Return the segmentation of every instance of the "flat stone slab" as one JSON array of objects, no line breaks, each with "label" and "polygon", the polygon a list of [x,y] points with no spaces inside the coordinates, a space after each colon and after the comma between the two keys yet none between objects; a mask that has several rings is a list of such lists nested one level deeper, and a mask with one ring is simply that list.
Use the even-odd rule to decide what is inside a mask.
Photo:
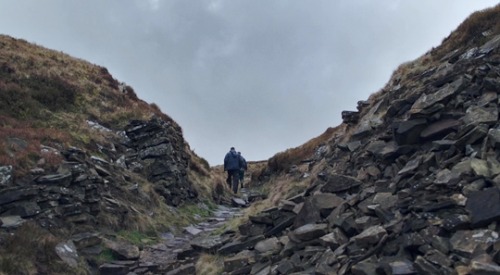
[{"label": "flat stone slab", "polygon": [[126,243],[117,242],[110,240],[106,240],[105,238],[104,243],[104,245],[118,255],[120,259],[131,260],[135,260],[139,259],[140,255],[140,252],[138,247],[137,246]]},{"label": "flat stone slab", "polygon": [[190,245],[195,249],[200,250],[204,252],[207,252],[212,253],[218,250],[223,244],[223,242],[222,237],[218,236],[199,236],[190,241]]},{"label": "flat stone slab", "polygon": [[325,246],[329,246],[332,251],[336,249],[340,246],[348,242],[348,239],[343,232],[339,228],[335,228],[333,231],[328,234],[321,237],[320,238],[321,243]]},{"label": "flat stone slab", "polygon": [[444,119],[437,121],[429,125],[420,133],[420,137],[424,138],[425,139],[437,139],[444,136],[449,133],[457,129],[457,128],[460,124],[461,123],[457,120],[453,119]]},{"label": "flat stone slab", "polygon": [[293,216],[288,216],[283,219],[283,221],[282,221],[272,228],[264,232],[264,236],[267,237],[274,236],[272,235],[277,235],[290,226],[294,223],[295,217]]},{"label": "flat stone slab", "polygon": [[243,207],[247,206],[247,204],[243,199],[239,198],[232,198],[232,202],[233,206],[236,206]]},{"label": "flat stone slab", "polygon": [[466,111],[466,113],[463,119],[465,124],[472,124],[477,125],[481,123],[490,124],[495,124],[498,120],[498,110],[495,106],[495,108],[486,108],[478,106],[470,106]]},{"label": "flat stone slab", "polygon": [[195,236],[201,233],[202,232],[204,231],[196,227],[191,225],[192,226],[185,227],[184,230],[185,232],[194,236]]},{"label": "flat stone slab", "polygon": [[39,184],[58,185],[68,187],[71,183],[72,178],[72,174],[70,173],[66,173],[62,174],[55,174],[42,176],[36,179],[35,181]]},{"label": "flat stone slab", "polygon": [[0,224],[2,228],[14,228],[19,226],[25,222],[26,220],[23,219],[19,216],[2,216],[4,217],[0,217]]},{"label": "flat stone slab", "polygon": [[275,237],[272,237],[258,242],[255,246],[255,250],[261,253],[277,253],[281,250],[282,246],[279,240]]},{"label": "flat stone slab", "polygon": [[298,228],[293,231],[294,236],[298,238],[299,240],[306,241],[310,240],[324,236],[327,232],[328,225],[326,224],[307,224]]},{"label": "flat stone slab", "polygon": [[496,188],[491,188],[485,190],[472,192],[469,194],[466,205],[466,208],[470,216],[471,226],[475,228],[487,225],[492,222],[500,220],[500,191]]},{"label": "flat stone slab", "polygon": [[415,102],[408,113],[412,114],[416,114],[420,113],[425,109],[429,108],[434,105],[445,100],[454,95],[460,92],[465,85],[466,81],[463,77],[461,77],[451,83],[446,85],[442,88],[434,93],[426,94],[422,94]]},{"label": "flat stone slab", "polygon": [[352,177],[336,174],[332,174],[327,176],[327,180],[326,182],[321,189],[322,192],[327,193],[334,193],[339,192],[346,191],[359,186],[363,183]]},{"label": "flat stone slab", "polygon": [[259,242],[265,239],[263,235],[259,235],[250,238],[244,241],[241,241],[237,240],[226,244],[221,247],[217,252],[219,254],[224,255],[228,255],[234,253],[236,253],[245,249],[252,248]]},{"label": "flat stone slab", "polygon": [[78,265],[78,256],[77,249],[71,240],[67,242],[65,242],[57,244],[55,248],[56,254],[67,264],[72,267],[77,267]]},{"label": "flat stone slab", "polygon": [[462,256],[471,257],[476,250],[477,249],[481,249],[485,251],[487,247],[499,240],[499,233],[491,230],[483,229],[478,229],[476,230],[460,230],[454,233],[454,234],[450,239],[450,244],[453,251]]},{"label": "flat stone slab", "polygon": [[312,200],[313,203],[319,211],[328,210],[332,210],[332,209],[337,207],[343,203],[344,203],[344,199],[341,198],[334,194],[328,193],[319,193],[321,194],[317,194],[313,195]]},{"label": "flat stone slab", "polygon": [[378,242],[383,236],[387,234],[386,230],[381,226],[377,225],[373,226],[366,229],[361,233],[353,237],[352,240],[357,244],[362,247],[368,247],[374,244],[378,243]]}]

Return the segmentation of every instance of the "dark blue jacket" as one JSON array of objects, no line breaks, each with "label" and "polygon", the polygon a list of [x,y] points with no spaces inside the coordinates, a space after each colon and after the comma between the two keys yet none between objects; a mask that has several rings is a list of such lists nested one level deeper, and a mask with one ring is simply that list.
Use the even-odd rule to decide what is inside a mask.
[{"label": "dark blue jacket", "polygon": [[239,170],[241,166],[240,165],[240,157],[235,150],[230,150],[226,155],[224,159],[224,170],[228,171],[231,170]]}]

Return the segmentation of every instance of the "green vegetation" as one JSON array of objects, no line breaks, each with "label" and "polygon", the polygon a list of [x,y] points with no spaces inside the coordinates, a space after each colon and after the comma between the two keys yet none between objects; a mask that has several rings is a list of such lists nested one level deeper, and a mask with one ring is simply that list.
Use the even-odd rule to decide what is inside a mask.
[{"label": "green vegetation", "polygon": [[104,248],[98,256],[96,260],[99,264],[101,263],[110,262],[118,259],[115,255],[111,249],[106,248],[105,250]]},{"label": "green vegetation", "polygon": [[137,231],[128,231],[122,230],[117,233],[118,238],[120,238],[126,241],[139,247],[150,244],[154,243],[158,240],[157,237],[156,232],[149,232],[145,233]]},{"label": "green vegetation", "polygon": [[213,208],[211,210],[211,207],[204,203],[193,204],[191,203],[187,203],[178,208],[179,213],[184,216],[190,221],[194,221],[195,217],[204,218],[211,216]]}]

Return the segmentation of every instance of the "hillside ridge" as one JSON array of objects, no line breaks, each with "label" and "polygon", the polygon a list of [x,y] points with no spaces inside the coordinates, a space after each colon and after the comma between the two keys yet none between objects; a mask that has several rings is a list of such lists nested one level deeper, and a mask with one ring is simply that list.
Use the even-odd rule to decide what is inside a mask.
[{"label": "hillside ridge", "polygon": [[[179,230],[194,218],[190,205],[212,204],[211,178],[208,163],[194,153],[184,139],[181,127],[154,104],[149,104],[138,98],[133,88],[114,79],[107,69],[50,49],[31,44],[23,40],[1,35],[0,42],[0,273],[13,274],[78,274],[95,273],[103,262],[110,261],[106,258],[137,259],[139,251],[137,245],[145,245],[139,240],[134,249],[123,254],[124,245],[135,242],[132,236],[137,235],[146,240],[155,240],[161,233]],[[74,248],[74,253],[59,249],[62,247]]]},{"label": "hillside ridge", "polygon": [[[500,11],[499,6],[474,13],[436,47],[414,61],[403,64],[397,68],[385,87],[358,103],[358,110],[342,112],[343,123],[298,147],[281,152],[266,161],[252,163],[250,187],[259,189],[268,196],[245,210],[243,216],[204,239],[198,239],[184,250],[175,250],[176,262],[170,265],[141,262],[141,251],[163,241],[157,237],[166,232],[173,234],[213,205],[214,185],[225,187],[222,167],[211,167],[191,150],[182,135],[182,128],[154,104],[149,104],[138,98],[133,88],[114,79],[106,68],[7,36],[0,37],[0,274],[98,274],[100,269],[119,274],[178,274],[207,266],[215,266],[214,274],[491,274],[500,273],[500,161],[499,102],[500,80]],[[189,255],[199,253],[203,253],[195,267]]]},{"label": "hillside ridge", "polygon": [[277,154],[268,160],[268,164],[257,176],[259,184],[269,187],[269,200],[263,210],[249,212],[232,240],[221,245],[217,253],[224,256],[224,272],[234,274],[500,274],[499,224],[500,220],[500,156],[499,144],[500,40],[500,6],[473,14],[436,47],[414,61],[403,64],[397,69],[385,87],[358,104],[358,110],[342,112],[343,123],[301,146]]}]

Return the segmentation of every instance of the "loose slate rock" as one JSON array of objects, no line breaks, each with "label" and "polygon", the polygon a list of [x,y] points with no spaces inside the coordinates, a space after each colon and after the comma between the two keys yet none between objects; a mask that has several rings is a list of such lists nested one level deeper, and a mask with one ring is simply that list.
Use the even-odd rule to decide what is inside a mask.
[{"label": "loose slate rock", "polygon": [[471,226],[475,228],[487,225],[493,221],[497,221],[500,220],[500,191],[496,188],[492,188],[484,190],[472,192],[470,193],[467,201],[466,208],[470,214]]},{"label": "loose slate rock", "polygon": [[363,183],[352,177],[336,174],[332,174],[327,177],[327,181],[321,189],[322,192],[329,193],[333,193],[345,191],[352,189],[361,185]]},{"label": "loose slate rock", "polygon": [[387,234],[386,230],[381,226],[377,225],[373,226],[366,229],[361,233],[353,237],[352,240],[357,244],[362,247],[369,247],[372,245],[377,243],[383,236]]},{"label": "loose slate rock", "polygon": [[232,198],[232,202],[233,206],[238,207],[246,207],[247,205],[247,204],[243,199],[239,198]]},{"label": "loose slate rock", "polygon": [[403,121],[392,124],[394,138],[398,145],[413,144],[418,143],[420,138],[419,133],[421,133],[423,129],[425,129],[427,125],[427,119],[415,119],[413,120]]},{"label": "loose slate rock", "polygon": [[328,225],[326,224],[309,224],[302,226],[294,230],[293,233],[297,238],[303,241],[306,241],[314,239],[325,235],[327,232]]},{"label": "loose slate rock", "polygon": [[42,176],[38,178],[35,180],[38,184],[57,185],[68,187],[71,183],[72,177],[71,179],[72,175],[71,173],[67,173],[63,174],[55,174]]},{"label": "loose slate rock", "polygon": [[465,124],[472,124],[476,125],[481,123],[490,124],[494,124],[497,122],[498,118],[498,110],[495,106],[495,108],[485,108],[478,106],[471,106],[466,110],[466,114],[463,119]]},{"label": "loose slate rock", "polygon": [[408,260],[404,259],[396,259],[384,264],[382,264],[382,268],[383,268],[386,274],[401,275],[403,275],[416,274],[416,270],[415,270],[412,262]]},{"label": "loose slate rock", "polygon": [[438,139],[453,131],[457,130],[456,129],[459,125],[460,124],[458,120],[452,119],[443,119],[439,121],[437,121],[429,125],[420,133],[420,137],[424,139]]},{"label": "loose slate rock", "polygon": [[105,263],[99,267],[99,270],[100,274],[127,274],[129,271],[129,267],[123,265],[119,265],[115,264]]},{"label": "loose slate rock", "polygon": [[219,249],[223,244],[223,239],[219,236],[199,236],[190,241],[190,245],[195,249],[200,250],[204,252],[213,253]]},{"label": "loose slate rock", "polygon": [[263,254],[266,253],[274,253],[272,254],[279,252],[282,246],[278,239],[275,237],[271,237],[273,238],[266,239],[259,242],[254,246],[255,250]]},{"label": "loose slate rock", "polygon": [[15,228],[19,226],[25,222],[26,220],[23,219],[19,216],[2,216],[4,217],[0,217],[0,224],[2,228]]},{"label": "loose slate rock", "polygon": [[411,107],[410,114],[415,114],[422,113],[424,109],[427,109],[436,104],[440,102],[444,101],[455,94],[459,93],[463,88],[466,82],[464,78],[462,77],[451,83],[446,85],[442,88],[434,93],[428,94],[422,94],[415,102]]},{"label": "loose slate rock", "polygon": [[139,258],[140,256],[140,252],[138,247],[137,246],[125,243],[117,242],[105,239],[104,242],[105,246],[114,252],[120,259],[131,260],[135,260]]},{"label": "loose slate rock", "polygon": [[176,269],[170,271],[165,274],[167,275],[181,275],[194,274],[196,273],[196,269],[194,264],[192,263],[190,264],[183,265]]},{"label": "loose slate rock", "polygon": [[348,239],[343,232],[338,228],[334,228],[333,231],[328,234],[321,237],[320,240],[323,245],[326,246],[330,247],[331,251],[336,249],[340,246],[348,242]]},{"label": "loose slate rock", "polygon": [[483,229],[479,229],[471,231],[467,230],[462,230],[458,231],[451,237],[450,242],[452,250],[458,254],[467,257],[471,257],[476,250],[476,249],[480,249],[483,251],[485,251],[487,247],[499,240],[499,234],[495,231]]},{"label": "loose slate rock", "polygon": [[78,255],[77,250],[75,246],[72,241],[67,241],[69,242],[60,243],[56,245],[55,249],[56,253],[65,263],[74,268],[78,266]]},{"label": "loose slate rock", "polygon": [[471,274],[500,274],[500,266],[494,263],[489,263],[477,261],[472,261],[470,266],[470,270]]},{"label": "loose slate rock", "polygon": [[320,212],[313,200],[312,197],[308,197],[305,201],[300,208],[297,215],[294,219],[294,226],[297,228],[304,225],[315,222],[321,218]]},{"label": "loose slate rock", "polygon": [[246,266],[249,264],[255,262],[255,252],[247,250],[244,250],[232,257],[226,258],[224,260],[224,270],[227,272],[231,272],[235,270],[242,269],[240,268]]}]

